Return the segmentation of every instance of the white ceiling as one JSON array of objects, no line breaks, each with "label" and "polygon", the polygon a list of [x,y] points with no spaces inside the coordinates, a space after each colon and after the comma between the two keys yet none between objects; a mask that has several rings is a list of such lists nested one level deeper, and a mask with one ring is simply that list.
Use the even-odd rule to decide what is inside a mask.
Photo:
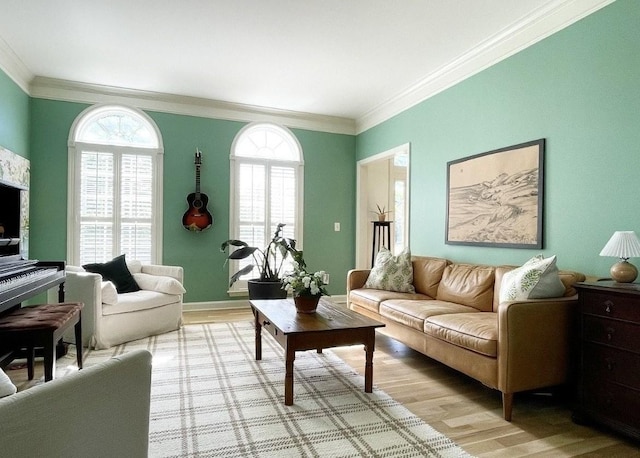
[{"label": "white ceiling", "polygon": [[[98,1],[62,0],[0,0],[0,49],[1,65],[11,75],[21,74],[28,88],[37,77],[182,96],[355,120],[366,118],[386,107],[400,109],[483,68],[594,11],[612,0],[180,0],[120,0]],[[411,100],[398,102],[410,95]]]}]

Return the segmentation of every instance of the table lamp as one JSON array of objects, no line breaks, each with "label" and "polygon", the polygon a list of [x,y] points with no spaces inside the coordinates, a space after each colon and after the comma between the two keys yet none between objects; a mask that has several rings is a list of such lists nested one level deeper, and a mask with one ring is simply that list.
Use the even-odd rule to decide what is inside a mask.
[{"label": "table lamp", "polygon": [[620,261],[616,263],[611,267],[610,272],[611,278],[617,282],[622,283],[628,283],[632,282],[637,278],[638,272],[635,266],[627,261],[632,257],[640,257],[640,241],[634,231],[616,231],[601,251],[600,256],[620,257]]}]

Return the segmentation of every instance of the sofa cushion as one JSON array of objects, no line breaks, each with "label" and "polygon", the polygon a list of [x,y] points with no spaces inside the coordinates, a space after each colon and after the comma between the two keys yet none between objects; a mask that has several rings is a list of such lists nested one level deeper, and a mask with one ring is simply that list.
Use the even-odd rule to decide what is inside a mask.
[{"label": "sofa cushion", "polygon": [[565,291],[565,287],[560,279],[558,269],[556,265],[556,256],[545,258],[541,255],[537,255],[530,259],[520,267],[505,273],[502,277],[499,296],[500,302],[520,300],[558,297],[562,297]]},{"label": "sofa cushion", "polygon": [[460,347],[488,356],[497,358],[498,324],[497,313],[491,312],[479,312],[477,313],[458,313],[442,315],[436,315],[428,317],[424,323],[424,332],[436,338],[443,340]]},{"label": "sofa cushion", "polygon": [[119,294],[118,299],[118,304],[110,305],[105,304],[102,309],[103,315],[110,315],[136,311],[150,309],[178,302],[180,302],[180,295],[172,295],[146,290],[140,290],[135,292]]},{"label": "sofa cushion", "polygon": [[134,273],[133,276],[141,289],[154,291],[169,294],[184,294],[186,291],[180,282],[176,279],[172,277],[142,273]]},{"label": "sofa cushion", "polygon": [[137,291],[140,289],[128,268],[125,259],[125,255],[123,254],[105,263],[95,263],[83,265],[83,268],[87,271],[101,275],[105,281],[112,281],[115,285],[118,293],[125,293]]},{"label": "sofa cushion", "polygon": [[423,294],[411,293],[402,293],[383,290],[362,288],[350,291],[348,298],[349,302],[373,311],[379,314],[379,307],[381,302],[391,299],[420,300],[426,300],[433,299]]},{"label": "sofa cushion", "polygon": [[413,284],[413,270],[410,251],[406,247],[399,255],[395,256],[385,247],[382,247],[376,256],[375,262],[364,286],[366,288],[378,289],[401,292],[414,293],[415,291]]},{"label": "sofa cushion", "polygon": [[445,268],[451,262],[446,259],[420,256],[412,257],[413,273],[413,284],[416,292],[428,295],[432,298],[436,298],[438,286]]},{"label": "sofa cushion", "polygon": [[426,318],[437,315],[456,313],[480,313],[476,309],[458,304],[454,303],[435,300],[430,300],[426,301],[422,300],[391,299],[380,303],[380,315],[394,321],[411,327],[420,331],[424,331],[424,322]]},{"label": "sofa cushion", "polygon": [[494,274],[495,268],[491,266],[464,264],[452,264],[445,267],[442,278],[438,286],[436,299],[444,301],[457,303],[475,308],[481,311],[492,311],[492,305],[494,289]]}]

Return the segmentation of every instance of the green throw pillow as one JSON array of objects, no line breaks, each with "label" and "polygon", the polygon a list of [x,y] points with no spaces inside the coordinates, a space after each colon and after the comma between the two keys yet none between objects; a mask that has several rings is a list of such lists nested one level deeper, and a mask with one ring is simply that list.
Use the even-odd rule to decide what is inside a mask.
[{"label": "green throw pillow", "polygon": [[512,270],[504,274],[501,284],[499,297],[500,302],[520,300],[560,297],[564,294],[565,288],[560,279],[558,269],[556,265],[556,256],[545,258],[541,255],[537,255],[518,268]]},{"label": "green throw pillow", "polygon": [[416,293],[413,284],[413,270],[410,251],[406,247],[398,256],[393,256],[391,252],[383,246],[376,256],[375,263],[364,286],[366,288],[378,289],[390,291]]}]

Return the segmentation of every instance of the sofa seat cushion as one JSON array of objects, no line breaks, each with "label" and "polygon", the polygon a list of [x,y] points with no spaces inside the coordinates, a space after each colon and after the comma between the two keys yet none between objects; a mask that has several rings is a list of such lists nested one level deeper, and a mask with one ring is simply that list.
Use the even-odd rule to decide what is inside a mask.
[{"label": "sofa seat cushion", "polygon": [[350,291],[348,301],[352,303],[369,310],[379,313],[379,307],[381,302],[392,299],[421,300],[430,300],[432,298],[423,294],[413,293],[404,293],[382,290],[366,288],[363,288]]},{"label": "sofa seat cushion", "polygon": [[385,301],[380,304],[380,315],[386,318],[413,328],[423,332],[424,324],[426,318],[433,316],[453,313],[458,314],[479,313],[475,308],[453,303],[435,300],[421,300],[393,299]]},{"label": "sofa seat cushion", "polygon": [[480,312],[472,314],[464,313],[458,313],[443,315],[437,315],[428,317],[424,323],[424,332],[429,335],[452,344],[493,358],[497,358],[498,326],[498,318],[497,313],[491,312]]},{"label": "sofa seat cushion", "polygon": [[150,309],[178,302],[181,300],[181,296],[167,294],[146,290],[140,290],[135,292],[119,294],[117,304],[110,305],[106,304],[103,305],[103,315],[110,315],[136,311]]}]

